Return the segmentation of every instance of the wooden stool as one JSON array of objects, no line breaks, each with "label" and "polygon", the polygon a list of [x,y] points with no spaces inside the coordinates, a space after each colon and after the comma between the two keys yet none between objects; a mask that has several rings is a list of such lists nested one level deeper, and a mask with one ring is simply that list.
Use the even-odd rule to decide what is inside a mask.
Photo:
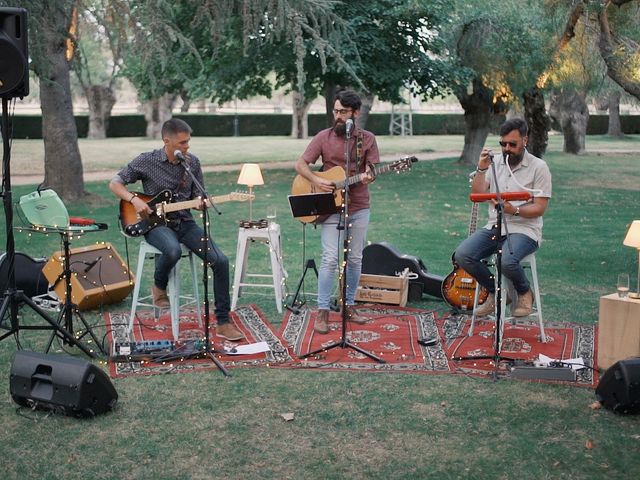
[{"label": "wooden stool", "polygon": [[[282,264],[282,254],[280,240],[280,224],[273,223],[265,228],[240,228],[238,238],[231,310],[235,310],[238,300],[244,288],[253,287],[259,287],[274,288],[277,311],[282,314],[283,283],[286,273]],[[247,273],[249,246],[256,242],[264,243],[269,249],[271,268],[271,274]],[[273,283],[247,283],[246,279],[251,278],[271,278]]]},{"label": "wooden stool", "polygon": [[[202,326],[198,285],[198,279],[196,261],[197,256],[181,243],[182,257],[188,257],[193,285],[193,295],[180,295],[180,274],[179,270],[180,260],[171,271],[169,275],[169,281],[167,287],[170,304],[170,310],[172,326],[172,332],[174,340],[178,340],[179,334],[179,314],[180,308],[192,304],[196,304],[199,324]],[[151,295],[139,297],[145,261],[149,258],[156,259],[154,258],[162,253],[143,239],[140,243],[135,283],[129,320],[129,333],[132,333],[135,314],[138,306],[152,307],[154,310],[154,318],[159,318],[161,309],[154,306],[151,299]],[[185,300],[181,305],[180,300]]]}]

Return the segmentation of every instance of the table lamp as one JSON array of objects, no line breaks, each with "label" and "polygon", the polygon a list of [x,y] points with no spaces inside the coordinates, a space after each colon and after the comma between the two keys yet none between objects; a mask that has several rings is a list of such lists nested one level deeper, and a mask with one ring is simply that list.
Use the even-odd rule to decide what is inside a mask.
[{"label": "table lamp", "polygon": [[[246,163],[242,166],[240,174],[238,178],[237,184],[242,185],[248,186],[249,194],[252,195],[252,190],[254,186],[259,185],[263,185],[264,181],[261,172],[260,165],[253,163]],[[249,217],[249,221],[253,220],[252,219],[252,197],[250,197],[249,202],[250,213]]]},{"label": "table lamp", "polygon": [[638,299],[640,298],[640,220],[634,220],[629,228],[627,233],[623,242],[624,245],[636,248],[638,251],[638,278],[637,289],[636,293],[630,293],[629,297],[633,298]]}]

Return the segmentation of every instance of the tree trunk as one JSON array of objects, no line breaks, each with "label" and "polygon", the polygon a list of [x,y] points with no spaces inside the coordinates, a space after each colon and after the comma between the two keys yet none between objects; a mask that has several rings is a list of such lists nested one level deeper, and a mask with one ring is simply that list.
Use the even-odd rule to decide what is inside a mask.
[{"label": "tree trunk", "polygon": [[91,85],[84,91],[88,102],[89,112],[89,125],[88,138],[97,139],[103,139],[107,137],[107,131],[112,109],[116,101],[115,93],[111,87],[104,85]]},{"label": "tree trunk", "polygon": [[523,96],[525,108],[525,119],[528,124],[529,129],[527,150],[532,154],[540,158],[544,157],[548,143],[548,132],[550,129],[551,121],[546,112],[543,93],[536,87],[525,92]]},{"label": "tree trunk", "polygon": [[334,117],[333,113],[334,103],[334,98],[336,93],[340,87],[332,83],[325,83],[324,90],[324,95],[325,99],[327,127],[332,127],[334,123]]},{"label": "tree trunk", "polygon": [[300,93],[296,91],[292,91],[292,103],[293,109],[292,122],[291,137],[300,139],[308,137],[308,111],[312,103],[301,97]]},{"label": "tree trunk", "polygon": [[361,113],[357,120],[357,126],[361,129],[365,129],[367,124],[369,115],[374,101],[374,95],[369,93],[365,94],[360,94],[362,101]]},{"label": "tree trunk", "polygon": [[[84,190],[82,161],[78,145],[78,135],[73,113],[70,84],[70,65],[65,58],[65,43],[59,40],[58,32],[54,27],[44,32],[49,38],[43,40],[44,53],[48,61],[47,68],[39,71],[40,100],[42,113],[42,122],[45,157],[45,172],[44,185],[55,190],[65,202],[73,202],[88,194]],[[53,20],[52,24],[64,24],[64,20],[57,22]]]},{"label": "tree trunk", "polygon": [[179,110],[183,113],[188,113],[192,102],[188,92],[181,92],[180,96],[183,102]]},{"label": "tree trunk", "polygon": [[607,135],[615,137],[620,137],[624,136],[621,125],[620,114],[620,105],[621,93],[618,91],[612,91],[608,97],[608,109],[609,113],[608,120],[608,130]]},{"label": "tree trunk", "polygon": [[574,88],[570,90],[562,92],[553,96],[551,100],[550,114],[560,126],[562,130],[564,138],[564,143],[563,150],[565,153],[578,154],[584,153],[586,132],[589,115],[584,96],[578,93]]},{"label": "tree trunk", "polygon": [[161,139],[161,129],[164,122],[171,118],[173,105],[177,96],[170,94],[166,94],[161,97],[153,99],[144,103],[143,108],[145,119],[147,121],[146,134],[147,138]]},{"label": "tree trunk", "polygon": [[493,94],[492,90],[484,86],[480,79],[473,79],[473,91],[469,94],[468,92],[456,94],[457,97],[464,111],[465,131],[463,151],[458,162],[472,166],[476,165],[482,149],[485,145],[486,141],[494,115],[493,106]]}]

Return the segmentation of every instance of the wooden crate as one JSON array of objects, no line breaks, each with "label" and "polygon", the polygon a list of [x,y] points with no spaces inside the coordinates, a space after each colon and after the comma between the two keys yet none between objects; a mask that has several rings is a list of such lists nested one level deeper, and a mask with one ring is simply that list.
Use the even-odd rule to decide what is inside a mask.
[{"label": "wooden crate", "polygon": [[408,278],[409,270],[407,267],[400,276],[389,276],[366,274],[362,274],[360,278],[360,282],[356,292],[355,300],[360,302],[391,304],[392,305],[406,306],[407,300],[409,279]]}]

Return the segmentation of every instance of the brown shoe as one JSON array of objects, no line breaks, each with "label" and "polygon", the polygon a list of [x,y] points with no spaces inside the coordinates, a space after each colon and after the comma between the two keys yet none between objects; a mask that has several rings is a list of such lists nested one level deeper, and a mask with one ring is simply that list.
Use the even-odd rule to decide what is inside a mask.
[{"label": "brown shoe", "polygon": [[169,299],[167,295],[166,290],[163,290],[154,285],[152,287],[152,293],[153,303],[155,307],[162,308],[170,308],[170,304]]},{"label": "brown shoe", "polygon": [[230,320],[229,322],[218,324],[216,330],[216,336],[232,341],[238,341],[246,339],[244,335]]},{"label": "brown shoe", "polygon": [[356,311],[353,305],[346,305],[346,309],[347,317],[348,321],[358,324],[363,324],[367,323],[369,319],[365,317],[359,315]]},{"label": "brown shoe", "polygon": [[484,303],[476,308],[475,312],[474,312],[477,317],[485,317],[489,315],[493,315],[495,312],[495,294],[490,293]]},{"label": "brown shoe", "polygon": [[516,305],[511,314],[515,317],[522,317],[530,315],[532,311],[533,298],[533,294],[530,288],[528,291],[522,294],[518,294],[518,297]]},{"label": "brown shoe", "polygon": [[325,334],[329,332],[328,322],[329,316],[329,310],[321,309],[323,310],[318,310],[314,325],[314,331],[321,334]]}]

